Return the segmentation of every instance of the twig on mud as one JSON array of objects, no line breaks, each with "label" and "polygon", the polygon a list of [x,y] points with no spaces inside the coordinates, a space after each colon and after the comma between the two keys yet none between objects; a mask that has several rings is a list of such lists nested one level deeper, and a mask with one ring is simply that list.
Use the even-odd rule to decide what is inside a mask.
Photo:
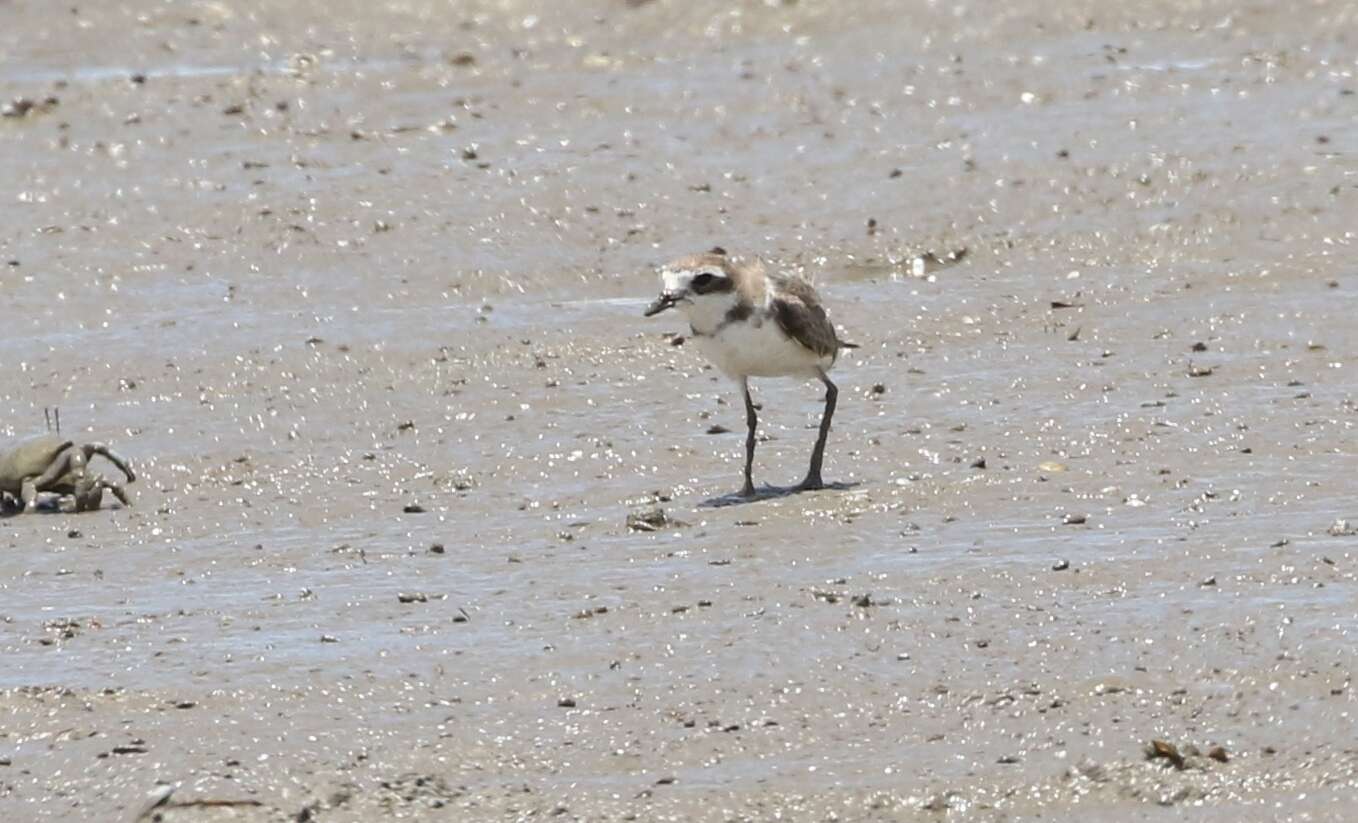
[{"label": "twig on mud", "polygon": [[199,799],[169,802],[169,798],[173,795],[176,787],[167,785],[161,787],[152,793],[148,802],[136,816],[132,819],[131,823],[137,823],[142,820],[151,819],[152,812],[159,810],[181,808],[223,808],[246,807],[260,807],[264,805],[261,801],[250,799],[231,800],[225,799]]}]

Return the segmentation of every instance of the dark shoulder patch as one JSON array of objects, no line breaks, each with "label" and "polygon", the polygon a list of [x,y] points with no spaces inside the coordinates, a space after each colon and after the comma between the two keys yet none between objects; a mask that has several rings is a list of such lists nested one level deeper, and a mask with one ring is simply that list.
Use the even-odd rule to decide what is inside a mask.
[{"label": "dark shoulder patch", "polygon": [[749,319],[754,312],[754,306],[741,300],[729,309],[724,318],[723,325],[734,323],[743,322]]}]

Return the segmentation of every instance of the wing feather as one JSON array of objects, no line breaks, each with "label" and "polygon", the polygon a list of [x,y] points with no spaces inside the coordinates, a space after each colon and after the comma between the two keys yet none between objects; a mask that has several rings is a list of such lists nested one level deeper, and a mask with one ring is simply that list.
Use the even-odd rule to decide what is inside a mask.
[{"label": "wing feather", "polygon": [[808,349],[820,356],[835,356],[841,344],[814,288],[806,281],[798,277],[783,275],[775,275],[770,278],[773,288],[769,305],[770,312],[781,329],[789,336]]}]

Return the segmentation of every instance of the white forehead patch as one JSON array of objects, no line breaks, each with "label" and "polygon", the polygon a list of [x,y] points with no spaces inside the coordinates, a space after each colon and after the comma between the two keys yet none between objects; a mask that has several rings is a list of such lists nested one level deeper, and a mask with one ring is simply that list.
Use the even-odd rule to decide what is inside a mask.
[{"label": "white forehead patch", "polygon": [[663,268],[660,272],[663,291],[676,294],[688,290],[692,280],[701,274],[707,273],[719,277],[725,277],[724,273],[718,268],[710,266],[701,266],[695,269],[684,268],[680,269]]},{"label": "white forehead patch", "polygon": [[694,272],[688,269],[672,269],[666,268],[661,270],[662,290],[667,293],[676,294],[686,291],[694,276]]}]

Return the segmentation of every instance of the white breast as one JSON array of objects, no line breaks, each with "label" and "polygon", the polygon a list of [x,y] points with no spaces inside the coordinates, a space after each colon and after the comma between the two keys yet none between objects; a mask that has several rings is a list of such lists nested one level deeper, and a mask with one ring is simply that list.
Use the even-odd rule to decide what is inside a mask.
[{"label": "white breast", "polygon": [[719,329],[715,335],[695,335],[691,340],[719,369],[733,378],[791,376],[815,377],[818,369],[829,370],[834,358],[819,356],[783,333],[780,327],[772,319],[760,318],[756,315],[747,321],[730,323]]}]

